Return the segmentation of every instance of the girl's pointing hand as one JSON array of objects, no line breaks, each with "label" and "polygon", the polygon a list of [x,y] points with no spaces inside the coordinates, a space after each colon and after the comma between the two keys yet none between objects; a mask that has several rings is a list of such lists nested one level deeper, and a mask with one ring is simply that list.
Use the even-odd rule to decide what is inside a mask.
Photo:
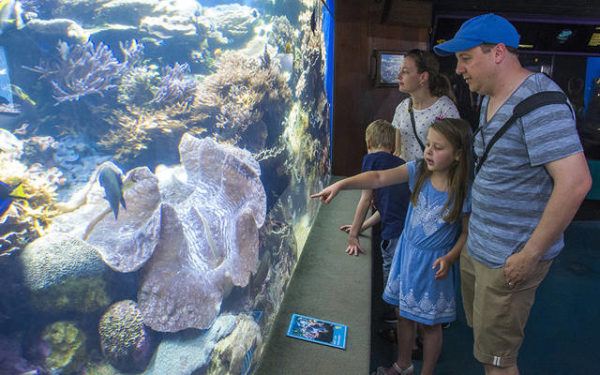
[{"label": "girl's pointing hand", "polygon": [[336,184],[332,184],[324,189],[320,192],[312,195],[309,197],[313,198],[317,198],[320,199],[323,203],[328,204],[337,194],[339,190],[339,189]]}]

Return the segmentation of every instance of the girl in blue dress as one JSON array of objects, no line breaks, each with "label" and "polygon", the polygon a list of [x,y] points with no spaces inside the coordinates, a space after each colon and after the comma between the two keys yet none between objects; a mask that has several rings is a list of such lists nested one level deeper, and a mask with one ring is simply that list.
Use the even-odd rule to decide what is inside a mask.
[{"label": "girl in blue dress", "polygon": [[311,197],[320,199],[327,204],[343,189],[375,189],[408,181],[411,192],[411,200],[406,217],[405,226],[399,242],[383,297],[386,302],[398,306],[399,313],[398,330],[398,357],[390,368],[379,367],[376,374],[401,375],[413,375],[414,369],[410,359],[417,322],[423,324],[423,358],[422,375],[432,375],[442,348],[442,333],[441,324],[454,321],[456,317],[456,291],[457,271],[453,265],[458,258],[466,240],[470,207],[469,191],[472,161],[471,156],[471,129],[468,123],[459,119],[441,119],[433,123],[428,131],[424,158],[393,169],[367,172],[334,183]]}]

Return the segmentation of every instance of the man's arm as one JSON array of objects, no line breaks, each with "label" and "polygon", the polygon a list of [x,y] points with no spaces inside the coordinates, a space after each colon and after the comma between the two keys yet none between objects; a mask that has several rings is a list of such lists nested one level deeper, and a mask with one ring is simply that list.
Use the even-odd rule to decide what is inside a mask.
[{"label": "man's arm", "polygon": [[358,256],[360,253],[364,253],[364,250],[361,248],[358,236],[359,236],[361,229],[369,208],[370,208],[372,200],[372,190],[366,189],[362,190],[361,197],[357,206],[354,217],[352,225],[349,232],[348,241],[348,245],[346,251],[349,255],[354,255]]},{"label": "man's arm", "polygon": [[546,164],[545,168],[553,179],[554,186],[549,200],[545,208],[539,223],[529,239],[521,251],[510,256],[507,260],[504,270],[506,281],[512,284],[517,284],[528,278],[535,269],[542,256],[564,231],[572,220],[578,209],[591,187],[591,175],[584,154],[580,152]]}]

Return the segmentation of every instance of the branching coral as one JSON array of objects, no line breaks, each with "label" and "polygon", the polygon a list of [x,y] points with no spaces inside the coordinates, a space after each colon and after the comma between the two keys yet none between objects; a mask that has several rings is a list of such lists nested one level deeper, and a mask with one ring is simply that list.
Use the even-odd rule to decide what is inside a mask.
[{"label": "branching coral", "polygon": [[132,68],[140,65],[143,60],[144,46],[143,44],[139,43],[133,38],[128,44],[122,43],[124,42],[119,42],[119,47],[123,55],[124,63],[129,67],[127,68]]},{"label": "branching coral", "polygon": [[291,92],[285,80],[276,66],[263,63],[257,59],[253,59],[236,52],[225,52],[217,63],[217,72],[207,77],[199,88],[193,107],[206,114],[215,125],[215,131],[222,140],[239,144],[250,149],[261,150],[265,140],[249,137],[251,129],[254,134],[258,133],[256,127],[261,125],[268,134],[272,130],[265,127],[270,126],[279,126],[282,121],[288,104],[291,98]]},{"label": "branching coral", "polygon": [[163,73],[159,87],[150,103],[151,104],[157,107],[163,107],[180,103],[190,103],[193,101],[196,88],[196,83],[194,79],[190,78],[187,74],[190,70],[188,64],[180,64],[176,63],[173,67],[168,66],[163,69]]},{"label": "branching coral", "polygon": [[68,42],[60,41],[57,46],[61,58],[57,61],[44,60],[37,66],[33,70],[41,74],[40,78],[48,79],[54,92],[53,98],[59,103],[78,100],[82,97],[95,94],[102,96],[108,91],[116,87],[115,83],[119,78],[124,68],[124,64],[120,63],[114,56],[111,50],[101,42],[95,45],[91,42],[81,45],[69,46]]}]

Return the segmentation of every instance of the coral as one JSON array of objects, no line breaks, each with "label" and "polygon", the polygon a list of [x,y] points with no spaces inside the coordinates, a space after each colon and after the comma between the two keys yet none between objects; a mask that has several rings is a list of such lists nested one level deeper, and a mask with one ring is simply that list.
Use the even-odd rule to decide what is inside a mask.
[{"label": "coral", "polygon": [[[304,22],[302,28],[301,55],[298,69],[302,72],[297,85],[295,95],[301,99],[303,104],[308,105],[312,105],[308,109],[309,112],[317,112],[317,100],[314,99],[324,91],[323,74],[326,59],[323,56],[324,44],[321,33],[313,33],[309,27],[308,22]],[[310,18],[310,13],[304,11],[302,20]]]},{"label": "coral", "polygon": [[[210,123],[214,123],[214,131],[221,140],[232,143],[253,151],[258,151],[264,147],[265,138],[277,136],[272,133],[277,131],[266,126],[277,126],[281,123],[288,104],[291,99],[291,92],[284,78],[278,68],[272,65],[265,66],[257,59],[250,58],[235,52],[224,52],[217,63],[217,72],[207,77],[199,87],[193,107],[207,115]],[[258,138],[250,136],[260,134],[261,127],[264,134]]]},{"label": "coral", "polygon": [[98,330],[100,338],[102,352],[106,359],[116,368],[122,371],[143,371],[147,365],[151,357],[153,348],[151,332],[144,325],[142,315],[134,301],[128,300],[124,300],[111,305],[107,311],[101,317]]},{"label": "coral", "polygon": [[108,296],[106,282],[98,278],[79,278],[77,279],[70,279],[62,283],[59,287],[41,291],[32,295],[32,303],[39,311],[47,311],[53,313],[75,312],[86,313],[95,313],[109,305],[112,299]]},{"label": "coral", "polygon": [[273,18],[272,28],[272,32],[269,36],[269,43],[278,47],[278,51],[281,53],[290,53],[289,49],[296,44],[297,32],[291,24],[287,17],[283,16],[277,16]]},{"label": "coral", "polygon": [[144,46],[142,43],[138,43],[134,38],[128,44],[122,43],[124,42],[119,42],[119,48],[123,56],[123,60],[128,69],[140,66],[143,61],[144,53]]},{"label": "coral", "polygon": [[305,176],[308,169],[315,164],[316,160],[317,151],[319,147],[319,140],[313,139],[309,132],[309,114],[305,112],[300,104],[296,102],[293,106],[288,117],[284,134],[284,138],[291,156],[287,163],[287,168],[298,183]]},{"label": "coral", "polygon": [[94,248],[81,240],[60,234],[50,234],[38,239],[27,246],[19,258],[23,271],[23,284],[32,296],[32,304],[42,311],[56,312],[95,312],[109,305],[111,301],[108,295],[108,289],[103,277],[107,268]]},{"label": "coral", "polygon": [[128,105],[142,106],[152,100],[154,96],[155,87],[160,83],[160,76],[155,66],[142,65],[142,66],[133,67],[124,74],[119,84],[118,89],[119,93],[118,98],[118,102]]},{"label": "coral", "polygon": [[150,104],[160,108],[161,107],[185,103],[191,103],[194,98],[194,94],[196,87],[196,81],[185,74],[189,72],[189,67],[187,63],[181,64],[176,63],[173,67],[168,66],[163,69],[162,78],[154,97],[150,102]]},{"label": "coral", "polygon": [[45,365],[51,370],[58,371],[64,374],[73,374],[78,372],[83,366],[85,359],[85,346],[86,338],[84,334],[74,323],[64,321],[60,321],[52,324],[44,329],[42,336],[42,340],[46,342],[50,348],[50,355],[46,358]]},{"label": "coral", "polygon": [[208,35],[210,39],[214,39],[217,43],[226,44],[239,44],[253,36],[253,28],[258,20],[259,14],[256,9],[240,4],[227,4],[213,7],[205,8],[202,15],[198,17],[198,22],[206,27],[209,31]]},{"label": "coral", "polygon": [[41,74],[40,78],[49,80],[54,92],[53,97],[59,103],[70,101],[76,101],[85,96],[92,95],[103,95],[110,90],[117,87],[115,83],[120,77],[124,67],[114,56],[111,50],[100,41],[96,46],[91,42],[81,45],[70,46],[67,42],[60,41],[57,46],[60,56],[59,61],[52,61],[44,60],[37,66],[33,70]]},{"label": "coral", "polygon": [[[190,116],[189,106],[182,104],[176,104],[162,109],[145,109],[134,106],[126,106],[125,110],[114,110],[111,130],[100,139],[99,144],[104,148],[114,153],[115,160],[123,162],[134,159],[142,154],[149,146],[162,140],[166,137],[178,138],[187,128],[185,118]],[[196,129],[197,134],[201,133],[203,129]]]},{"label": "coral", "polygon": [[25,200],[14,199],[8,211],[0,218],[0,255],[14,252],[24,248],[26,244],[44,234],[52,219],[58,213],[55,208],[56,200],[56,189],[60,179],[60,172],[55,168],[44,168],[41,164],[35,163],[28,167],[16,160],[7,160],[0,156],[0,180],[11,186],[22,185],[24,193],[29,197]]}]

